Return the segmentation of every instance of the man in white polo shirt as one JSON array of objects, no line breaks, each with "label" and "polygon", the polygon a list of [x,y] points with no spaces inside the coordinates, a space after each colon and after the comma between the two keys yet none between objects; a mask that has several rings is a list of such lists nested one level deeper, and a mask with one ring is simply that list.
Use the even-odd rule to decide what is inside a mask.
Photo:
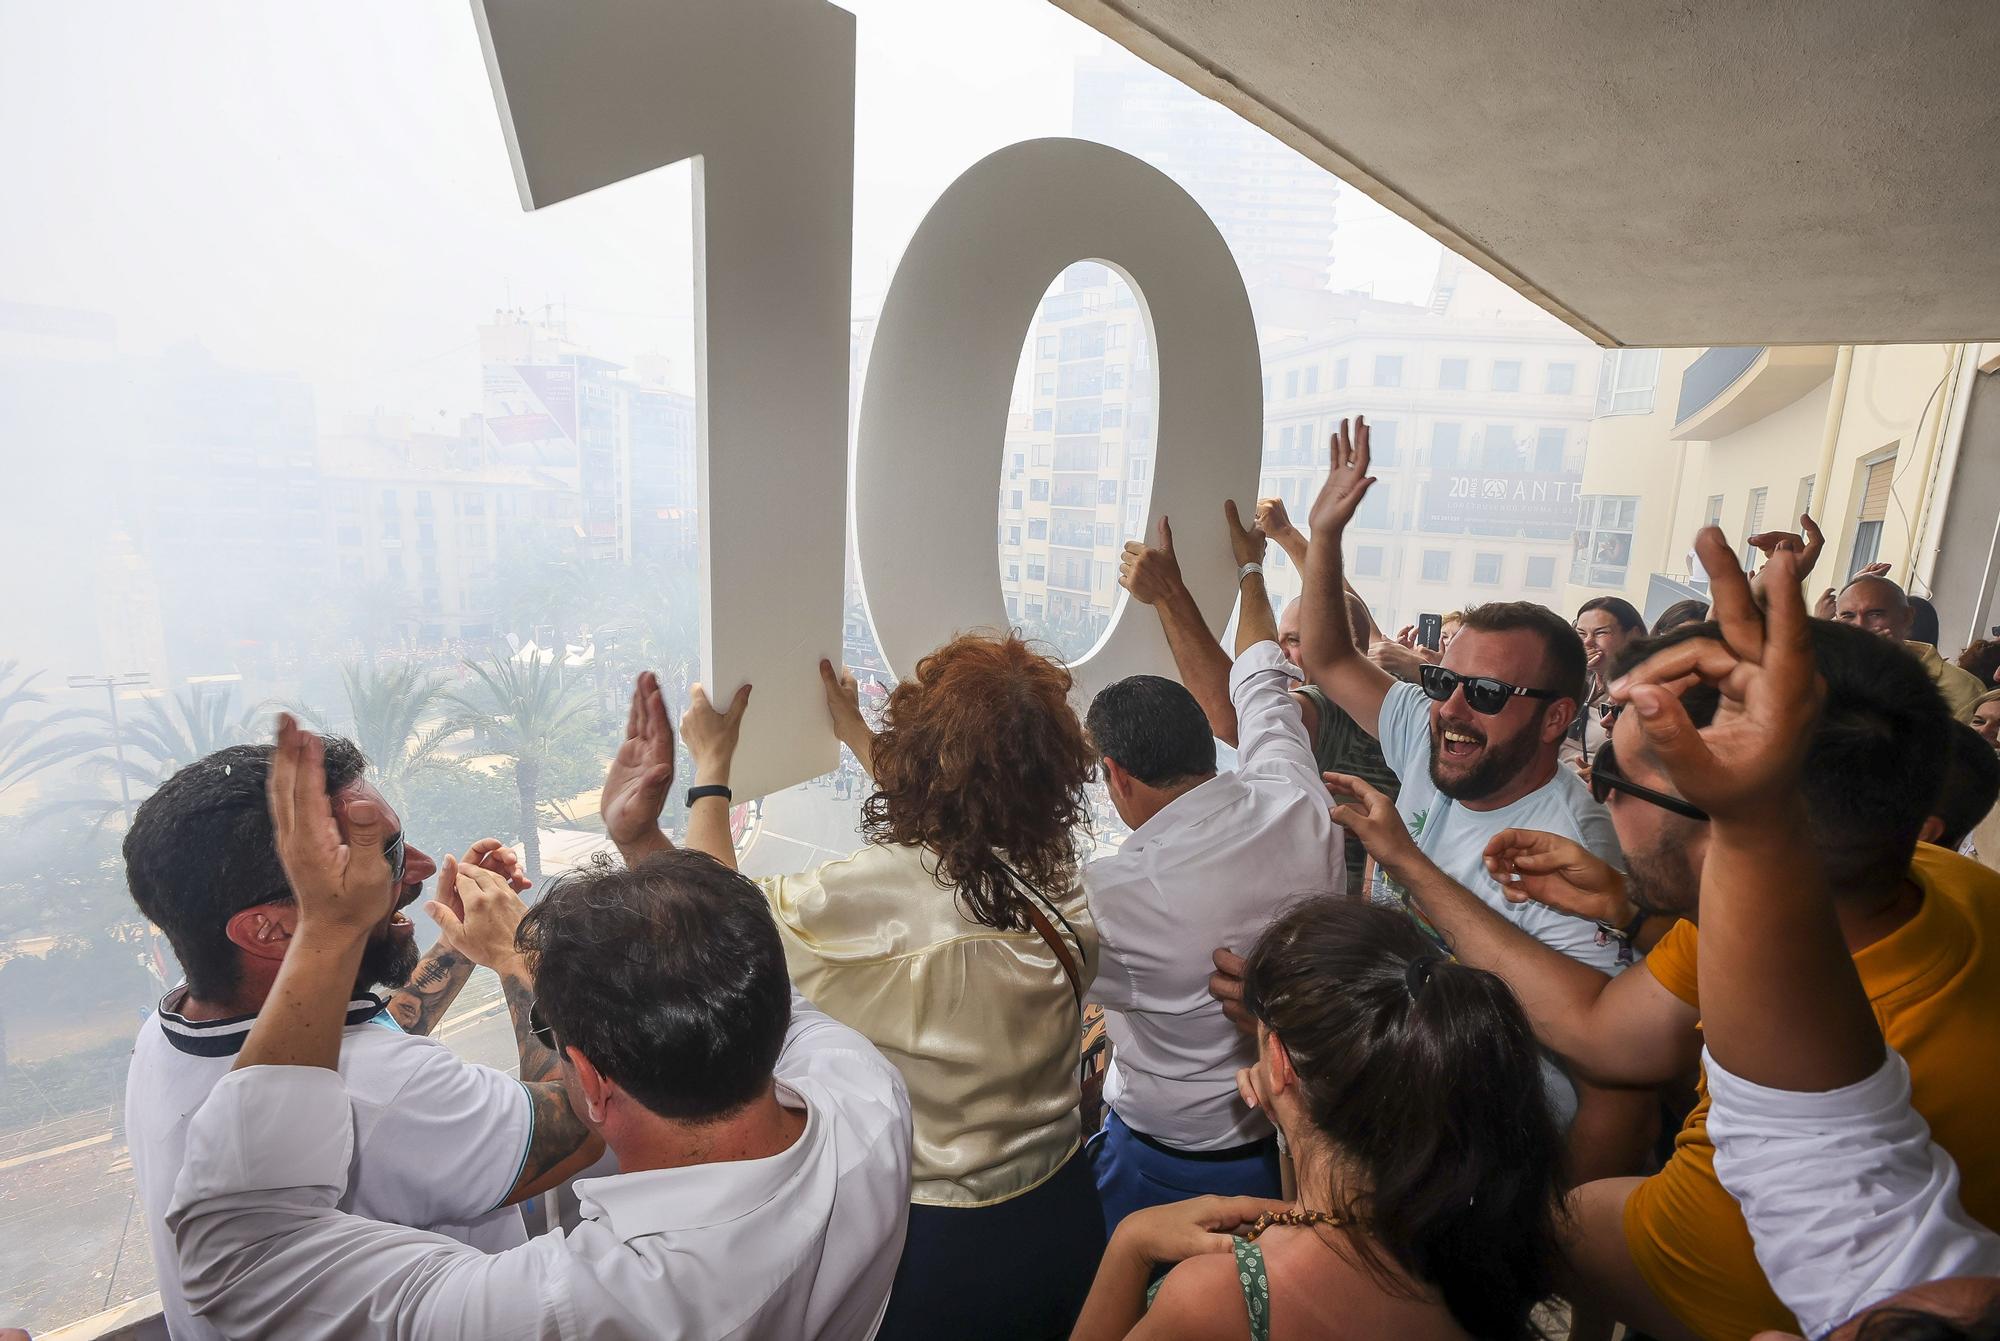
[{"label": "man in white polo shirt", "polygon": [[1238,656],[1228,677],[1239,751],[1236,770],[1218,775],[1211,723],[1191,690],[1159,676],[1133,676],[1099,692],[1085,720],[1114,805],[1132,832],[1118,853],[1091,862],[1084,870],[1084,888],[1099,935],[1099,968],[1086,998],[1103,1005],[1114,1048],[1105,1086],[1108,1118],[1091,1154],[1108,1233],[1135,1210],[1200,1194],[1278,1196],[1280,1185],[1275,1134],[1264,1115],[1243,1103],[1235,1074],[1255,1060],[1255,1042],[1238,1031],[1206,988],[1214,946],[1245,950],[1284,907],[1301,897],[1345,891],[1344,834],[1334,823],[1294,691],[1297,673],[1283,651],[1261,571],[1262,532],[1242,527],[1232,506],[1229,526],[1239,565]]},{"label": "man in white polo shirt", "polygon": [[[602,1146],[569,1109],[550,1054],[526,1030],[532,988],[516,969],[500,972],[521,1051],[521,1079],[464,1061],[428,1035],[470,973],[483,936],[477,909],[517,900],[507,884],[524,885],[507,850],[490,838],[474,845],[462,866],[447,861],[433,910],[468,943],[460,947],[448,933],[419,964],[412,924],[401,912],[438,868],[403,838],[398,817],[364,777],[365,760],[352,744],[335,739],[325,748],[323,781],[343,822],[351,805],[364,804],[380,815],[396,884],[396,905],[377,920],[347,994],[339,1064],[354,1101],[354,1170],[342,1207],[374,1218],[436,1229],[487,1252],[527,1241],[518,1202],[559,1183],[595,1160]],[[188,1309],[165,1216],[185,1156],[188,1122],[240,1053],[294,941],[299,914],[278,859],[265,791],[271,748],[245,745],[222,750],[177,772],[140,806],[124,845],[129,888],[142,913],[165,932],[187,977],[140,1027],[127,1077],[126,1131],[169,1332],[178,1341],[220,1335]],[[400,988],[386,1002],[371,992],[378,984]]]},{"label": "man in white polo shirt", "polygon": [[357,1111],[338,1067],[342,1005],[372,929],[395,900],[374,808],[350,807],[346,844],[332,831],[316,740],[283,717],[270,790],[281,856],[300,911],[294,947],[233,1068],[194,1119],[170,1218],[189,1302],[227,1335],[321,1338],[771,1338],[866,1341],[880,1322],[904,1241],[912,1144],[909,1100],[897,1070],[856,1033],[818,1013],[791,989],[778,928],[758,887],[700,852],[672,851],[625,870],[604,864],[560,882],[519,922],[515,942],[535,988],[532,1029],[558,1056],[568,1095],[618,1158],[621,1174],[577,1182],[581,1224],[491,1257],[444,1236],[340,1213],[352,1165]]}]

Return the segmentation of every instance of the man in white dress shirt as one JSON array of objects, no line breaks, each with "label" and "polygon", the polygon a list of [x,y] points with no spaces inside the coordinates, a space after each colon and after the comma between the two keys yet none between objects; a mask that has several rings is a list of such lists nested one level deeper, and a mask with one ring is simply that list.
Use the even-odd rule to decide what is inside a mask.
[{"label": "man in white dress shirt", "polygon": [[1259,562],[1264,536],[1234,522],[1231,533],[1241,562],[1237,649],[1228,685],[1237,728],[1238,767],[1218,775],[1210,721],[1189,689],[1159,676],[1134,676],[1104,688],[1094,699],[1086,720],[1117,813],[1133,830],[1119,852],[1088,864],[1083,883],[1100,939],[1098,971],[1086,998],[1102,1005],[1114,1047],[1105,1085],[1108,1118],[1091,1154],[1108,1232],[1134,1210],[1202,1194],[1276,1196],[1281,1192],[1275,1135],[1267,1119],[1239,1095],[1235,1074],[1254,1061],[1255,1041],[1238,1031],[1206,988],[1215,946],[1245,950],[1284,907],[1302,897],[1345,891],[1344,848],[1293,691],[1298,673],[1282,650]]},{"label": "man in white dress shirt", "polygon": [[869,1338],[885,1308],[905,1230],[911,1146],[909,1102],[897,1072],[862,1037],[817,1013],[791,991],[777,928],[757,887],[698,852],[672,852],[625,871],[605,866],[564,880],[522,919],[516,939],[534,978],[533,1030],[554,1052],[580,1117],[604,1137],[624,1173],[577,1182],[581,1226],[490,1257],[448,1238],[339,1212],[354,1146],[354,1114],[337,1068],[343,1005],[368,936],[393,898],[374,808],[349,806],[345,836],[332,826],[315,739],[282,717],[270,791],[280,855],[300,912],[293,946],[232,1070],[194,1118],[170,1220],[188,1302],[226,1334],[318,1338]]},{"label": "man in white dress shirt", "polygon": [[[369,937],[347,995],[339,1066],[354,1109],[354,1164],[340,1208],[373,1218],[434,1230],[490,1253],[527,1242],[519,1203],[578,1173],[603,1147],[570,1110],[550,1054],[528,1033],[526,978],[483,949],[484,910],[521,907],[515,889],[526,887],[511,853],[494,839],[482,840],[443,870],[404,836],[397,814],[364,777],[365,759],[351,743],[334,739],[322,750],[322,783],[339,823],[351,804],[366,804],[378,817],[395,893]],[[180,769],[140,806],[124,844],[128,885],[139,909],[167,935],[187,977],[140,1027],[127,1074],[126,1132],[169,1332],[178,1341],[204,1341],[219,1334],[187,1307],[165,1218],[184,1159],[189,1121],[232,1066],[292,946],[298,914],[278,860],[266,794],[270,747],[232,746]],[[462,1060],[430,1034],[477,962],[497,971],[509,1002],[520,1059],[519,1077]],[[437,873],[435,914],[454,926],[420,962],[413,923],[402,913]],[[372,988],[397,988],[384,1002]]]}]

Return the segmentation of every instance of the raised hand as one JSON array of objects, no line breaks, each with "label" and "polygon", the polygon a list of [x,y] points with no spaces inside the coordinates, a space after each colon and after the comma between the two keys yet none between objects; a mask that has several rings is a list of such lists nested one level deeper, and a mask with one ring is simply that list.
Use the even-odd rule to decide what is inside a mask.
[{"label": "raised hand", "polygon": [[1242,525],[1237,505],[1233,499],[1224,502],[1224,512],[1232,553],[1239,570],[1246,564],[1262,562],[1267,548],[1267,534],[1257,525],[1246,528]]},{"label": "raised hand", "polygon": [[347,832],[344,842],[325,785],[323,744],[318,736],[303,729],[290,713],[280,713],[267,788],[279,859],[298,906],[301,926],[309,923],[358,943],[389,917],[397,892],[383,846],[389,831],[381,808],[370,800],[352,800],[344,809]]},{"label": "raised hand", "polygon": [[1370,462],[1370,432],[1365,417],[1357,416],[1351,423],[1344,418],[1330,442],[1331,464],[1327,479],[1313,505],[1309,518],[1313,534],[1324,543],[1336,543],[1374,480],[1368,473]]},{"label": "raised hand", "polygon": [[820,674],[828,708],[837,738],[856,754],[866,767],[873,733],[860,709],[858,679],[843,666],[836,670],[830,660],[823,658],[819,664]]},{"label": "raised hand", "polygon": [[1799,573],[1802,581],[1816,565],[1825,547],[1825,537],[1816,522],[1808,515],[1801,514],[1799,532],[1769,531],[1750,536],[1745,543],[1764,554],[1767,565],[1770,558],[1782,548],[1800,553]]},{"label": "raised hand", "polygon": [[501,876],[517,892],[526,892],[533,883],[525,876],[519,859],[514,852],[497,838],[488,837],[476,841],[459,860],[462,865],[477,866]]},{"label": "raised hand", "polygon": [[726,784],[752,687],[746,684],[739,688],[726,711],[718,711],[711,703],[702,684],[694,684],[691,689],[691,702],[681,721],[681,733],[694,760],[698,782]]},{"label": "raised hand", "polygon": [[1126,542],[1121,560],[1119,582],[1137,601],[1150,606],[1173,598],[1186,589],[1177,562],[1169,518],[1161,516],[1158,529],[1159,545],[1151,548],[1141,541]]},{"label": "raised hand", "polygon": [[624,738],[609,767],[600,800],[600,811],[608,836],[621,847],[636,843],[658,832],[660,819],[675,772],[674,730],[669,723],[657,676],[649,670],[639,674],[629,706]]},{"label": "raised hand", "polygon": [[[1723,532],[1710,526],[1697,536],[1696,549],[1710,580],[1720,637],[1690,640],[1660,651],[1611,686],[1612,699],[1631,704],[1652,750],[1684,797],[1708,813],[1717,825],[1762,824],[1793,813],[1798,805],[1798,776],[1825,688],[1814,666],[1809,624],[1799,584],[1800,552],[1782,547],[1771,556],[1767,611],[1762,609]],[[1723,701],[1712,726],[1697,731],[1679,700],[1679,692],[1691,676],[1718,688]]]},{"label": "raised hand", "polygon": [[506,878],[481,866],[460,864],[447,856],[443,883],[451,883],[456,895],[449,905],[442,896],[429,902],[427,910],[456,948],[476,964],[499,971],[510,966],[519,958],[514,935],[527,908]]},{"label": "raised hand", "polygon": [[1629,924],[1636,910],[1625,897],[1623,877],[1611,866],[1573,840],[1547,832],[1510,828],[1495,835],[1484,851],[1484,866],[1510,903],[1536,902],[1569,915],[1618,926]]}]

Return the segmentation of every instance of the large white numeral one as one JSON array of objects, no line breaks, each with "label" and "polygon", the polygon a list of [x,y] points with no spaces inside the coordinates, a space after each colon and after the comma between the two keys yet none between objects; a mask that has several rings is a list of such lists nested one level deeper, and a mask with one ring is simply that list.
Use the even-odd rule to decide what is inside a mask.
[{"label": "large white numeral one", "polygon": [[694,156],[696,343],[704,681],[720,703],[747,679],[758,687],[732,780],[739,796],[756,796],[826,772],[839,758],[815,668],[820,657],[841,654],[852,233],[855,31],[851,13],[817,0],[472,0],[524,208],[539,208]]},{"label": "large white numeral one", "polygon": [[[1183,574],[1205,615],[1219,632],[1235,604],[1234,571],[1219,510],[1225,497],[1252,506],[1261,468],[1261,370],[1254,321],[1240,274],[1219,232],[1196,202],[1158,170],[1118,150],[1079,140],[1049,139],[1012,144],[974,165],[937,200],[902,257],[875,335],[860,416],[855,506],[858,550],[870,619],[893,669],[906,675],[919,657],[963,629],[1005,627],[1008,619],[998,585],[995,537],[1000,451],[1022,340],[1051,281],[1074,261],[1103,260],[1132,282],[1148,322],[1158,381],[1158,433],[1148,532],[1159,515],[1171,517]],[[1075,669],[1084,695],[1124,675],[1174,669],[1156,617],[1124,600],[1108,639]]]}]

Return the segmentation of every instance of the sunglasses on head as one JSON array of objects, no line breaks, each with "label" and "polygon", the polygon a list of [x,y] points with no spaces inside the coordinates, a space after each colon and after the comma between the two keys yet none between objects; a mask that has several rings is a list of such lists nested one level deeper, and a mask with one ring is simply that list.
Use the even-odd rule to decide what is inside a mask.
[{"label": "sunglasses on head", "polygon": [[1594,799],[1604,805],[1613,791],[1621,792],[1673,813],[1696,821],[1705,822],[1711,819],[1706,812],[1682,799],[1634,782],[1624,775],[1617,765],[1612,743],[1607,740],[1590,761],[1590,790]]},{"label": "sunglasses on head", "polygon": [[391,869],[394,883],[399,886],[403,884],[407,863],[407,847],[404,833],[400,829],[385,840],[383,849],[385,857]]},{"label": "sunglasses on head", "polygon": [[1519,686],[1491,677],[1472,677],[1435,665],[1420,666],[1420,687],[1429,698],[1440,703],[1448,701],[1456,691],[1462,690],[1468,707],[1482,715],[1500,714],[1511,699],[1518,697],[1546,701],[1564,697],[1558,691]]},{"label": "sunglasses on head", "polygon": [[546,1048],[553,1052],[557,1051],[556,1035],[552,1027],[547,1023],[539,1009],[539,1002],[531,1002],[528,1026],[530,1034]]}]

